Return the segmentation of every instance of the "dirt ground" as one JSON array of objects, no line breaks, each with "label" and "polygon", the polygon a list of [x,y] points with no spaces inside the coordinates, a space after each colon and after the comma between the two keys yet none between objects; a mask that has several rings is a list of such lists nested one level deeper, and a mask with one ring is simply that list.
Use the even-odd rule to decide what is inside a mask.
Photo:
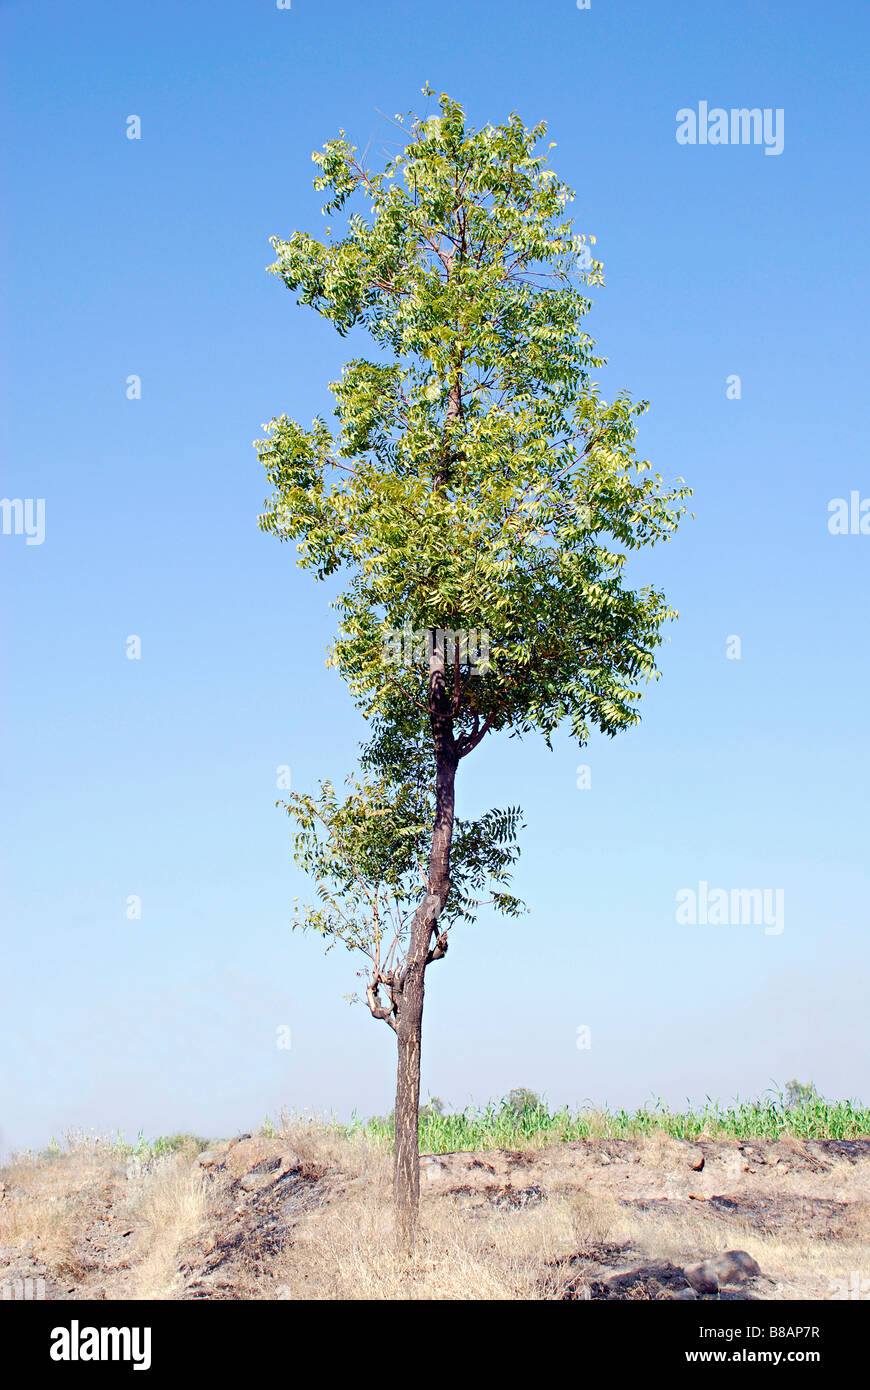
[{"label": "dirt ground", "polygon": [[589,1140],[526,1151],[462,1152],[421,1158],[422,1205],[420,1241],[411,1262],[393,1256],[389,1152],[310,1124],[294,1126],[274,1137],[241,1136],[198,1154],[194,1148],[144,1165],[120,1156],[108,1145],[84,1144],[57,1158],[23,1158],[0,1171],[0,1296],[9,1299],[583,1299],[870,1299],[870,1141],[682,1142],[658,1133],[640,1140]]}]

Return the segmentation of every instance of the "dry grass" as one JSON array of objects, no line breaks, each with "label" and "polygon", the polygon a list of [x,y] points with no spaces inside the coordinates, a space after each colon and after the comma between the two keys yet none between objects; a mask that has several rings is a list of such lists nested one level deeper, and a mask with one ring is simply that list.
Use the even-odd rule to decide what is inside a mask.
[{"label": "dry grass", "polygon": [[[799,1231],[761,1235],[744,1222],[717,1222],[715,1233],[717,1247],[721,1249],[743,1248],[756,1259],[764,1272],[778,1286],[774,1298],[796,1297],[795,1289],[804,1282],[810,1270],[821,1297],[826,1296],[832,1283],[840,1279],[848,1279],[850,1271],[863,1271],[867,1265],[868,1236],[860,1236],[852,1240],[825,1241]],[[682,1214],[639,1212],[634,1214],[630,1223],[631,1239],[639,1248],[654,1251],[657,1257],[679,1264],[691,1263],[710,1248],[712,1230],[701,1214],[690,1211]]]},{"label": "dry grass", "polygon": [[[349,1140],[325,1126],[295,1125],[281,1135],[311,1162],[330,1163],[351,1177],[341,1198],[304,1217],[295,1231],[293,1247],[274,1265],[268,1283],[253,1277],[246,1296],[274,1297],[277,1283],[284,1298],[333,1300],[482,1299],[528,1300],[558,1296],[562,1277],[557,1262],[595,1245],[627,1246],[627,1265],[661,1259],[683,1266],[719,1249],[746,1249],[778,1287],[773,1297],[808,1297],[806,1278],[811,1275],[818,1298],[828,1296],[831,1284],[866,1266],[867,1204],[852,1205],[860,1229],[855,1239],[822,1241],[799,1230],[764,1236],[744,1221],[717,1219],[713,1227],[703,1207],[637,1209],[600,1190],[590,1194],[569,1183],[554,1183],[547,1203],[521,1210],[499,1211],[485,1203],[423,1194],[419,1245],[412,1261],[397,1264],[394,1252],[390,1153],[383,1145],[363,1142],[358,1134]],[[660,1131],[643,1137],[637,1151],[641,1166],[665,1174],[685,1161],[685,1142]],[[840,1175],[855,1197],[856,1170],[833,1163],[834,1192]],[[590,1258],[587,1272],[595,1278],[600,1272]]]},{"label": "dry grass", "polygon": [[50,1158],[29,1156],[18,1159],[3,1170],[2,1182],[16,1193],[0,1202],[0,1246],[32,1249],[33,1256],[53,1271],[73,1279],[82,1274],[79,1246],[96,1194],[115,1178],[119,1171],[118,1159],[109,1146],[97,1140],[72,1144],[64,1155]]},{"label": "dry grass", "polygon": [[548,1296],[541,1272],[548,1261],[564,1257],[591,1240],[624,1239],[625,1222],[615,1201],[587,1198],[577,1192],[556,1194],[540,1206],[509,1212],[483,1208],[472,1211],[458,1202],[423,1196],[418,1244],[413,1259],[397,1261],[394,1240],[390,1151],[357,1135],[345,1138],[326,1126],[291,1125],[281,1134],[303,1158],[349,1175],[341,1197],[306,1215],[295,1230],[292,1247],[274,1263],[267,1283],[252,1275],[246,1297],[281,1297],[289,1299],[358,1300],[532,1299]]},{"label": "dry grass", "polygon": [[137,1223],[136,1256],[124,1297],[132,1299],[167,1299],[173,1296],[179,1284],[178,1257],[180,1249],[202,1232],[207,1219],[208,1197],[206,1181],[202,1171],[193,1165],[191,1154],[176,1154],[160,1160],[142,1180],[140,1189],[128,1206]]},{"label": "dry grass", "polygon": [[[661,1132],[644,1136],[620,1162],[596,1168],[594,1154],[573,1170],[554,1148],[541,1173],[548,1200],[504,1211],[489,1201],[482,1176],[454,1192],[424,1184],[419,1242],[413,1259],[397,1261],[394,1248],[390,1148],[383,1140],[323,1123],[292,1120],[275,1136],[284,1150],[294,1153],[311,1180],[301,1195],[319,1205],[297,1208],[282,1247],[260,1242],[261,1227],[236,1213],[254,1210],[220,1167],[209,1178],[197,1164],[195,1147],[158,1158],[141,1170],[107,1141],[81,1141],[59,1157],[23,1158],[0,1173],[0,1245],[28,1256],[79,1296],[150,1300],[187,1296],[182,1268],[202,1273],[202,1260],[234,1231],[246,1230],[212,1292],[196,1296],[338,1300],[525,1300],[558,1297],[568,1275],[559,1263],[574,1257],[569,1277],[602,1278],[603,1263],[629,1268],[664,1259],[680,1266],[726,1248],[746,1249],[774,1282],[764,1297],[824,1298],[854,1274],[866,1278],[870,1225],[870,1168],[831,1161],[822,1179],[804,1171],[778,1181],[776,1166],[740,1179],[745,1184],[767,1184],[763,1191],[806,1189],[848,1203],[851,1216],[841,1236],[828,1239],[798,1226],[764,1236],[742,1219],[727,1220],[684,1198],[695,1186],[684,1141]],[[678,1199],[642,1204],[620,1200],[639,1192],[668,1192],[671,1173]],[[522,1163],[510,1172],[530,1173]]]},{"label": "dry grass", "polygon": [[[194,1165],[192,1151],[170,1155],[141,1172],[110,1140],[70,1137],[65,1151],[56,1155],[30,1155],[14,1160],[0,1174],[6,1194],[0,1202],[0,1245],[26,1254],[67,1285],[83,1286],[109,1272],[113,1298],[170,1298],[177,1282],[177,1253],[182,1243],[198,1230],[206,1212],[207,1200],[203,1175]],[[128,1236],[133,1238],[129,1250],[123,1243]]]},{"label": "dry grass", "polygon": [[525,1299],[542,1296],[539,1284],[544,1257],[568,1252],[579,1222],[569,1203],[554,1201],[531,1210],[470,1220],[454,1207],[442,1203],[424,1205],[417,1249],[411,1261],[396,1261],[388,1190],[367,1183],[354,1190],[340,1206],[320,1212],[303,1223],[288,1258],[273,1271],[284,1298],[334,1300]]},{"label": "dry grass", "polygon": [[392,1170],[392,1143],[384,1139],[371,1137],[360,1131],[350,1131],[318,1118],[306,1119],[284,1113],[282,1119],[281,1128],[275,1134],[304,1162],[317,1167],[337,1169],[352,1179],[378,1174],[390,1174]]}]

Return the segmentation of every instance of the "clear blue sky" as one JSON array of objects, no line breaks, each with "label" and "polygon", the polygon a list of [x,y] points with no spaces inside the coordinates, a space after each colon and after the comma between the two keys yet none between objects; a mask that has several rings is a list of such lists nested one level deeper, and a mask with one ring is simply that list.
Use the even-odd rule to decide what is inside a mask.
[{"label": "clear blue sky", "polygon": [[[651,400],[640,448],[665,475],[688,478],[696,514],[671,546],[644,557],[637,575],[662,584],[679,611],[639,728],[617,742],[488,742],[461,767],[461,810],[520,801],[527,821],[517,888],[532,911],[518,924],[483,917],[428,974],[423,1088],[459,1106],[526,1084],[557,1102],[622,1104],[755,1095],[792,1076],[867,1101],[868,536],[829,534],[829,500],[868,494],[868,242],[866,54],[870,24],[866,4],[617,0],[420,4],[329,0],[191,0],[0,7],[6,42],[6,399],[1,495],[45,500],[45,542],[0,534],[3,599],[2,1148],[44,1144],[67,1128],[234,1133],[285,1107],[372,1113],[393,1103],[393,1034],[342,998],[356,986],[353,958],[289,931],[291,899],[305,894],[275,790],[276,767],[289,763],[297,789],[349,771],[363,730],[338,676],[323,665],[333,626],[328,597],[255,522],[268,490],[250,443],[270,416],[322,413],[348,347],[266,271],[269,235],[322,226],[309,155],[341,127],[374,149],[397,134],[383,115],[421,106],[424,81],[464,102],[471,122],[548,119],[556,170],[577,189],[576,226],[596,235],[606,274],[589,326],[610,361],[604,384]],[[700,103],[785,110],[785,149],[677,145],[676,111]],[[677,925],[675,893],[699,884],[785,889],[785,927]],[[125,659],[128,635],[141,636],[142,660]],[[580,762],[592,766],[591,790],[575,787]],[[141,376],[142,400],[125,398],[129,375]],[[726,377],[737,373],[743,398],[726,399]],[[142,897],[141,921],[124,915],[131,894]],[[131,114],[142,118],[141,141],[124,134]],[[730,635],[742,638],[741,660],[725,658]],[[275,1046],[279,1026],[293,1031],[290,1051]],[[579,1025],[591,1028],[591,1049],[575,1046]]]}]

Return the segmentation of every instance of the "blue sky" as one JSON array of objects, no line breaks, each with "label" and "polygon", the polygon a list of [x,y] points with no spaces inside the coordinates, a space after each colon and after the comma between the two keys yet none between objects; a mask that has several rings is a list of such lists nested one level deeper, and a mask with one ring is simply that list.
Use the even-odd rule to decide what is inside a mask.
[{"label": "blue sky", "polygon": [[[393,1034],[342,998],[356,986],[353,958],[289,931],[292,898],[306,894],[277,801],[276,768],[289,763],[296,789],[350,771],[364,728],[324,654],[333,629],[330,595],[255,525],[268,489],[250,442],[273,414],[324,415],[348,346],[266,272],[270,235],[322,226],[309,154],[343,126],[362,148],[396,138],[386,115],[421,107],[424,81],[462,101],[472,123],[547,119],[557,172],[576,189],[575,224],[595,236],[606,273],[589,325],[610,363],[602,382],[651,401],[639,446],[663,474],[691,482],[695,515],[670,546],[641,558],[637,577],[662,584],[679,611],[639,728],[617,741],[488,742],[461,766],[460,811],[519,801],[527,823],[516,886],[531,914],[517,924],[482,916],[428,974],[423,1088],[459,1107],[526,1084],[557,1103],[639,1104],[755,1095],[795,1075],[831,1095],[867,1098],[868,536],[829,533],[829,500],[869,492],[867,374],[866,7],[859,3],[593,3],[352,4],[339,0],[216,0],[140,5],[3,4],[6,59],[5,243],[8,258],[2,496],[45,500],[45,541],[0,534],[4,711],[0,1147],[41,1146],[67,1128],[218,1134],[247,1129],[281,1108],[372,1113],[393,1103]],[[675,895],[699,884],[785,890],[785,930],[676,923]],[[678,145],[676,111],[699,105],[783,109],[785,147]],[[142,638],[141,660],[125,658],[130,634]],[[578,764],[591,766],[591,789],[577,790]],[[129,115],[141,117],[141,140],[125,138]],[[141,400],[125,398],[129,375],[141,377]],[[726,398],[728,375],[741,376],[741,399]],[[142,898],[141,921],[125,915],[132,894]]]}]

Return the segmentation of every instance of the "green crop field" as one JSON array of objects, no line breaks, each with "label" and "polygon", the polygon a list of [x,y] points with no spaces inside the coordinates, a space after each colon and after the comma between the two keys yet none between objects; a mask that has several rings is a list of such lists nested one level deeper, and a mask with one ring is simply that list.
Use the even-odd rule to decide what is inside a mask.
[{"label": "green crop field", "polygon": [[[701,1108],[673,1111],[660,1104],[630,1112],[587,1109],[550,1111],[543,1103],[519,1109],[504,1101],[445,1115],[423,1110],[419,1124],[420,1151],[430,1153],[498,1148],[510,1148],[591,1138],[636,1138],[659,1130],[680,1139],[777,1139],[787,1134],[802,1139],[856,1139],[870,1137],[870,1111],[849,1101],[831,1101],[815,1098],[790,1107],[780,1099],[738,1102],[724,1107],[710,1100]],[[381,1143],[392,1141],[391,1118],[357,1121],[350,1127]]]}]

